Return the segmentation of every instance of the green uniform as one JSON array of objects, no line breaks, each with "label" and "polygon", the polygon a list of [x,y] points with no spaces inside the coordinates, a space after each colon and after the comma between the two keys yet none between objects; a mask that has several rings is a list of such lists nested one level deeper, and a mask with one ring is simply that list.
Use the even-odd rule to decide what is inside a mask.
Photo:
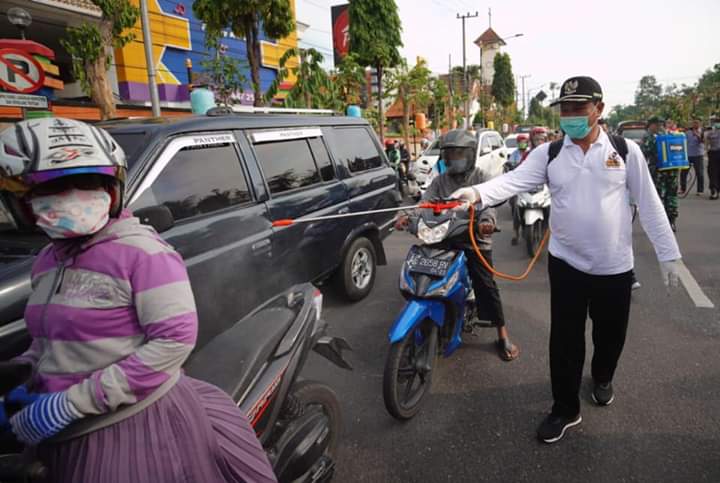
[{"label": "green uniform", "polygon": [[657,190],[665,209],[667,216],[672,224],[678,216],[678,200],[677,196],[678,184],[678,170],[657,171],[657,164],[658,160],[657,153],[656,139],[654,134],[648,133],[643,139],[641,148],[647,160],[649,169],[654,181]]}]

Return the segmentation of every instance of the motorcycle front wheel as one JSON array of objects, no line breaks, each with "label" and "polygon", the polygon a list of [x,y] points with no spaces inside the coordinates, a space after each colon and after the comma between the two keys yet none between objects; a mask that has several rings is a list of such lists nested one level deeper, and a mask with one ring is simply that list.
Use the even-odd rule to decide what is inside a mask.
[{"label": "motorcycle front wheel", "polygon": [[544,225],[543,220],[537,219],[531,227],[525,226],[524,228],[524,232],[528,256],[533,259],[539,248],[544,235]]},{"label": "motorcycle front wheel", "polygon": [[430,388],[432,377],[432,372],[437,358],[438,348],[438,328],[431,320],[424,320],[416,329],[411,331],[400,341],[393,344],[390,348],[386,361],[383,380],[383,395],[386,408],[393,417],[400,420],[409,420],[419,412],[421,403]]}]

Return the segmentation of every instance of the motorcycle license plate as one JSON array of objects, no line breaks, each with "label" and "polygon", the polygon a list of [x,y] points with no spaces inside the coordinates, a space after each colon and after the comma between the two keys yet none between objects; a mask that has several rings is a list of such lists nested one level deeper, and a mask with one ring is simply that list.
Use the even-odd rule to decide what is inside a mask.
[{"label": "motorcycle license plate", "polygon": [[443,277],[447,274],[451,264],[451,260],[441,260],[424,256],[417,253],[411,256],[407,261],[409,270],[412,272],[420,273],[432,276]]}]

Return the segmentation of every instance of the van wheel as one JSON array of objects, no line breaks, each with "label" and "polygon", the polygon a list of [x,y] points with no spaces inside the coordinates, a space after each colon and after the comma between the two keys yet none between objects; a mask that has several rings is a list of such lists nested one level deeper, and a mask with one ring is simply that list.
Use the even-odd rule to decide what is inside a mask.
[{"label": "van wheel", "polygon": [[375,249],[371,241],[363,236],[353,241],[346,253],[342,263],[337,272],[337,279],[340,290],[345,297],[352,301],[357,301],[366,297],[373,287],[376,274],[376,258]]}]

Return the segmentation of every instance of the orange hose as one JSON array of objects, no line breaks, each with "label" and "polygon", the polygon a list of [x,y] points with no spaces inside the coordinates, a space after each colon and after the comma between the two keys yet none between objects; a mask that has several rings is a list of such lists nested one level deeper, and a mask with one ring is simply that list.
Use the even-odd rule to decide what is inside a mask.
[{"label": "orange hose", "polygon": [[483,256],[478,246],[475,238],[474,229],[475,207],[470,204],[469,211],[470,218],[469,223],[469,231],[471,243],[474,251],[485,268],[496,277],[507,280],[514,281],[521,281],[526,279],[539,258],[549,238],[550,230],[547,229],[535,255],[532,259],[526,270],[523,274],[518,276],[506,274],[495,270],[487,261]]}]

